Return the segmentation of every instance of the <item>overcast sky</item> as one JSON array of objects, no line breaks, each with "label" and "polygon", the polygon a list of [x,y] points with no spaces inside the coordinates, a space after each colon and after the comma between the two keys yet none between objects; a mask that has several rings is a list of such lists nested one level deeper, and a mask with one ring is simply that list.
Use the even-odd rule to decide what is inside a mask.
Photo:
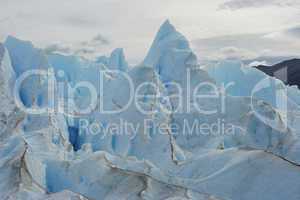
[{"label": "overcast sky", "polygon": [[57,49],[84,54],[100,55],[107,54],[116,47],[124,47],[127,58],[132,63],[137,63],[143,59],[159,27],[166,19],[170,19],[171,23],[191,41],[192,45],[200,60],[233,58],[250,59],[269,56],[295,56],[300,55],[300,0],[294,0],[160,0],[26,0],[0,0],[0,37],[1,41],[9,34],[25,40],[30,40],[37,46],[51,50]]}]

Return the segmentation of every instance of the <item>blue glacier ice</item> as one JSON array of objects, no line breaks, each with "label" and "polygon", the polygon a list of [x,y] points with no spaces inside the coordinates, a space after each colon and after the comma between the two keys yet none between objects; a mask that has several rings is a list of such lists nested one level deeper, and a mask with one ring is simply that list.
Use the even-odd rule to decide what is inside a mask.
[{"label": "blue glacier ice", "polygon": [[113,70],[127,71],[129,66],[127,62],[125,57],[124,50],[121,48],[117,48],[112,51],[109,57],[104,56],[100,56],[96,59],[96,63],[101,63],[108,67],[108,69]]},{"label": "blue glacier ice", "polygon": [[277,79],[273,77],[270,77],[256,68],[244,65],[239,61],[233,61],[223,61],[215,65],[211,66],[207,66],[205,69],[209,74],[212,77],[216,80],[219,85],[223,84],[228,86],[226,90],[227,94],[234,96],[253,96],[266,102],[270,104],[274,107],[280,109],[282,106],[276,98],[276,92],[283,89],[286,94],[287,98],[287,109],[291,111],[294,109],[299,109],[300,99],[300,93],[297,86],[286,86],[282,81]]},{"label": "blue glacier ice", "polygon": [[115,70],[126,71],[128,70],[128,64],[125,58],[124,52],[123,49],[119,48],[117,49],[116,49],[111,53],[108,64],[106,65],[110,68],[109,69]]},{"label": "blue glacier ice", "polygon": [[[230,62],[201,69],[188,41],[170,22],[166,21],[160,28],[146,57],[140,65],[129,68],[122,49],[115,49],[109,58],[104,56],[95,61],[87,60],[79,57],[45,53],[28,42],[9,37],[4,44],[0,44],[0,140],[0,198],[26,200],[55,199],[155,200],[159,199],[174,200],[280,200],[284,199],[299,200],[300,194],[300,146],[297,107],[293,104],[286,111],[274,101],[275,91],[282,83],[251,68],[245,68],[238,63]],[[25,71],[40,69],[55,72],[43,78],[32,77],[23,83],[20,94],[21,100],[26,107],[43,108],[52,106],[48,92],[47,80],[51,80],[68,90],[85,81],[94,85],[97,92],[101,94],[91,112],[83,114],[76,112],[74,103],[84,107],[90,100],[88,92],[81,88],[73,91],[77,101],[68,101],[70,97],[68,92],[60,94],[62,88],[53,88],[53,92],[67,104],[61,106],[69,112],[59,112],[61,108],[40,114],[28,114],[16,104],[13,89],[19,78]],[[92,123],[107,127],[113,124],[121,125],[124,121],[135,126],[126,135],[119,129],[113,129],[108,133],[103,129],[92,135],[86,127],[82,131],[82,126]],[[204,134],[199,134],[199,130],[192,127],[195,121],[200,125],[230,124],[235,134],[215,133],[215,129],[210,129]],[[253,89],[263,78],[269,78],[274,85],[250,98]],[[282,86],[288,93],[288,101],[299,102],[298,88]],[[131,86],[139,89],[139,96],[132,105],[128,103],[131,96]],[[105,110],[123,110],[117,113],[99,113],[100,106]],[[224,91],[221,84],[237,83]],[[194,90],[203,98],[192,98]],[[219,92],[223,95],[219,98],[210,98]],[[187,123],[190,127],[189,133],[185,134]],[[121,73],[114,73],[110,70],[119,70]],[[144,82],[149,84],[139,88]],[[203,111],[216,111],[209,114]],[[179,100],[178,95],[184,97]]]},{"label": "blue glacier ice", "polygon": [[297,86],[290,86],[286,85],[280,80],[273,77],[270,77],[256,68],[250,67],[243,64],[239,61],[235,61],[223,61],[217,64],[212,66],[208,65],[205,69],[209,74],[210,76],[214,78],[219,86],[225,86],[226,90],[226,94],[234,96],[239,96],[250,97],[266,102],[279,111],[283,113],[282,118],[292,127],[294,127],[295,131],[299,129],[300,98],[300,91]]}]

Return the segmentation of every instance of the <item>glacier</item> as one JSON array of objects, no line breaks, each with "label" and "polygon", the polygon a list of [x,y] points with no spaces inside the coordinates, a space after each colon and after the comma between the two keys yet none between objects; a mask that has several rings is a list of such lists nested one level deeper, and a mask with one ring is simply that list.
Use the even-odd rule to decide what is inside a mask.
[{"label": "glacier", "polygon": [[[0,139],[0,199],[40,200],[45,199],[150,200],[164,199],[171,200],[273,200],[280,199],[300,200],[300,151],[298,105],[300,96],[298,88],[285,85],[277,79],[269,77],[256,69],[243,66],[238,62],[228,61],[215,65],[202,68],[187,39],[167,20],[160,28],[144,60],[137,66],[128,66],[123,49],[115,49],[109,57],[101,56],[95,61],[83,59],[79,57],[56,54],[47,54],[30,43],[10,36],[0,47],[0,119],[1,126]],[[188,134],[184,134],[188,125],[195,124],[200,125],[222,125],[230,124],[230,130],[234,130],[234,134],[215,133],[215,129],[210,129],[204,134],[199,134],[199,129],[191,127]],[[91,101],[91,94],[82,87],[76,87],[79,83],[88,82],[95,86],[95,92],[102,95],[88,113],[78,113],[76,107],[86,107]],[[44,70],[50,72],[42,77],[31,77],[25,80],[17,95],[14,89],[17,81],[27,70]],[[127,124],[138,125],[129,129],[129,134],[121,134],[121,129],[114,129],[108,134],[105,128],[112,124],[121,125],[125,120]],[[276,89],[286,90],[287,107],[276,99]],[[38,114],[28,113],[19,106],[20,102],[27,108],[48,109],[48,112]],[[264,87],[253,96],[252,91],[264,79],[271,82],[269,88]],[[132,88],[139,88],[139,94],[134,103],[128,104]],[[53,103],[49,91],[48,80],[58,86],[50,90],[59,101]],[[105,127],[92,134],[85,126],[91,124]],[[203,98],[191,98],[191,91],[196,91]],[[122,110],[116,113],[99,112],[100,108],[107,111]],[[230,84],[235,83],[224,89],[222,85]],[[145,122],[150,122],[144,126],[138,126]],[[70,96],[76,99],[71,101]]]}]

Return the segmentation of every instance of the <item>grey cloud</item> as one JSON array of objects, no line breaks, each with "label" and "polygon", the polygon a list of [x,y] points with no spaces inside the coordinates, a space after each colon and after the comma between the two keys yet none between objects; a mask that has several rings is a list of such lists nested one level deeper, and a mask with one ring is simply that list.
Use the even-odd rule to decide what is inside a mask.
[{"label": "grey cloud", "polygon": [[8,21],[10,18],[11,17],[7,17],[0,19],[0,23]]},{"label": "grey cloud", "polygon": [[229,0],[219,6],[220,9],[227,9],[234,10],[246,8],[256,8],[270,6],[298,6],[300,5],[298,0]]},{"label": "grey cloud", "polygon": [[65,53],[67,54],[71,52],[71,48],[61,44],[52,44],[50,45],[45,48],[44,49],[44,50],[47,54],[59,52],[60,53]]},{"label": "grey cloud", "polygon": [[222,36],[203,39],[197,39],[192,41],[193,46],[196,52],[199,56],[200,61],[211,60],[216,60],[234,58],[244,60],[251,60],[260,57],[291,57],[300,56],[300,38],[293,37],[293,39],[289,39],[291,38],[287,33],[295,35],[299,34],[299,29],[296,27],[289,29],[280,31],[279,37],[270,37],[268,36],[274,33],[258,34],[245,34]]},{"label": "grey cloud", "polygon": [[93,19],[90,19],[84,16],[75,15],[73,16],[69,16],[64,18],[64,20],[63,20],[65,24],[72,26],[79,27],[92,27],[96,25],[97,25],[97,21]]},{"label": "grey cloud", "polygon": [[[244,53],[240,53],[239,57],[246,59],[251,54],[253,58],[254,53],[249,52],[258,52],[262,49],[272,49],[268,43],[264,41],[268,39],[263,39],[263,34],[242,34],[240,35],[232,35],[215,37],[202,39],[197,39],[192,41],[193,47],[194,45],[195,50],[199,56],[200,60],[219,60],[223,58],[230,57],[238,57],[238,56],[240,50]],[[248,54],[248,56],[244,55],[241,54]],[[247,53],[246,48],[248,51]]]},{"label": "grey cloud", "polygon": [[258,66],[268,66],[269,65],[267,61],[265,60],[259,61],[261,60],[255,60],[251,62],[247,65],[251,67]]},{"label": "grey cloud", "polygon": [[215,57],[222,60],[229,59],[245,60],[257,58],[258,56],[256,53],[246,49],[236,48],[238,47],[228,46],[230,47],[225,47],[221,48],[217,53],[216,51]]},{"label": "grey cloud", "polygon": [[53,44],[48,46],[44,48],[45,53],[47,54],[51,54],[56,53],[64,55],[75,55],[85,57],[92,55],[97,52],[97,49],[88,45],[82,45],[82,41],[81,43],[78,43],[70,45],[66,44],[67,45],[61,44]]},{"label": "grey cloud", "polygon": [[95,53],[97,51],[95,49],[87,48],[81,48],[83,49],[79,49],[74,52],[74,54],[78,55],[83,56]]},{"label": "grey cloud", "polygon": [[93,42],[97,42],[101,44],[106,45],[110,44],[110,42],[107,38],[100,34],[99,34],[93,38],[92,41]]},{"label": "grey cloud", "polygon": [[294,37],[299,38],[300,38],[300,25],[293,27],[287,30],[286,29],[286,34],[287,34]]},{"label": "grey cloud", "polygon": [[96,36],[89,40],[79,42],[63,44],[64,43],[55,43],[45,47],[44,50],[47,54],[55,53],[59,53],[65,55],[76,55],[86,57],[92,57],[98,53],[101,49],[110,45],[111,44],[110,40],[101,34],[96,35]]}]

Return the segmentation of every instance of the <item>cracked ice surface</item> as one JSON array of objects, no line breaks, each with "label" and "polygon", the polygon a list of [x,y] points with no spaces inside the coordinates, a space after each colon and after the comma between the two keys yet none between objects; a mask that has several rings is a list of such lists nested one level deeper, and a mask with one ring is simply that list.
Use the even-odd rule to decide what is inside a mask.
[{"label": "cracked ice surface", "polygon": [[[32,44],[10,37],[4,45],[0,44],[0,93],[1,97],[0,116],[1,121],[0,148],[0,199],[82,199],[117,200],[121,199],[140,200],[155,200],[159,199],[178,200],[254,200],[279,200],[283,199],[300,200],[300,147],[297,122],[297,117],[294,112],[289,112],[288,118],[284,118],[281,109],[275,109],[269,93],[261,94],[260,98],[251,99],[249,92],[255,83],[237,84],[227,95],[224,102],[226,112],[207,115],[200,112],[194,106],[195,100],[187,98],[189,90],[204,82],[213,84],[232,81],[243,82],[243,78],[251,80],[251,73],[242,76],[240,65],[232,70],[232,74],[226,75],[222,69],[199,69],[197,58],[190,48],[188,40],[166,21],[160,29],[145,59],[140,66],[129,68],[122,49],[115,50],[109,58],[102,58],[96,62],[81,59],[77,57],[54,54],[45,55],[42,50],[34,48]],[[147,87],[142,90],[142,97],[138,101],[146,111],[157,111],[153,113],[143,113],[133,104],[119,114],[104,114],[94,110],[89,114],[80,117],[86,119],[90,122],[98,121],[104,124],[118,123],[121,118],[133,124],[142,124],[146,119],[153,122],[150,128],[138,127],[134,136],[130,135],[92,135],[85,132],[78,134],[79,124],[78,117],[56,113],[51,113],[36,115],[23,113],[15,104],[12,94],[13,83],[25,70],[38,68],[46,69],[53,68],[55,77],[48,77],[58,82],[63,80],[70,87],[81,81],[98,82],[97,72],[106,69],[119,69],[127,74],[135,87],[147,81],[156,86],[161,96],[147,97],[157,92],[151,87]],[[105,109],[125,108],[129,93],[129,84],[123,76],[109,75],[104,77],[105,88],[97,87],[97,92],[103,90],[104,94]],[[48,107],[49,101],[43,81],[33,78],[27,81],[21,89],[21,99],[26,106]],[[199,136],[195,129],[188,135],[183,134],[186,121],[192,124],[195,119],[201,124],[216,122],[220,118],[238,128],[236,134],[222,135],[203,134]],[[173,109],[179,106],[180,102],[170,96],[176,93],[176,89],[167,84],[171,82],[179,84],[183,89],[183,104],[192,101],[192,108],[182,108],[182,112],[177,112]],[[212,109],[222,110],[219,99],[201,99],[198,104],[207,110]],[[162,134],[154,134],[159,125],[177,123],[178,129],[166,128]],[[87,101],[86,93],[80,89],[77,93],[77,103],[84,105]],[[251,106],[272,120],[268,124],[254,113]],[[297,102],[299,90],[289,90],[292,99]],[[212,94],[211,88],[204,88],[204,94]],[[60,76],[60,70],[64,71],[64,77]],[[190,77],[185,76],[190,71]],[[230,67],[235,64],[226,64]],[[63,93],[64,98],[69,97]]]}]

